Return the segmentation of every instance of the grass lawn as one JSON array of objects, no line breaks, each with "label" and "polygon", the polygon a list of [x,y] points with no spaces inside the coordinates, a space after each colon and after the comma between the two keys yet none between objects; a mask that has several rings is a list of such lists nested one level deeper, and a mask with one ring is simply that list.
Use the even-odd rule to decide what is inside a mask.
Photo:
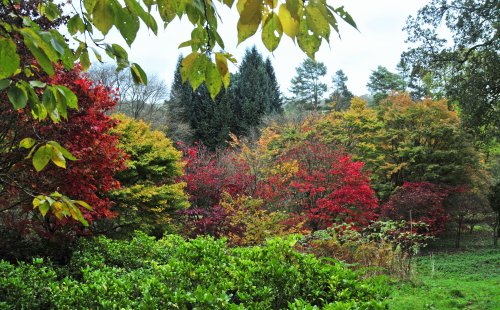
[{"label": "grass lawn", "polygon": [[[389,305],[390,309],[479,309],[484,310],[489,309],[500,310],[500,248],[487,247],[483,246],[475,247],[468,242],[461,251],[442,251],[448,247],[443,245],[440,252],[434,253],[429,251],[416,259],[415,270],[416,274],[411,282],[404,282],[396,283]],[[438,246],[434,245],[431,249],[436,250]]]}]

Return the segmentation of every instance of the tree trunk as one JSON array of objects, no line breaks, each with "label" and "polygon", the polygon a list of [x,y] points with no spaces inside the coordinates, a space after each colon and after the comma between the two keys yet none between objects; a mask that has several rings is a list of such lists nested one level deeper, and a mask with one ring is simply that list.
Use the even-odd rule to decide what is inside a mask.
[{"label": "tree trunk", "polygon": [[458,220],[457,236],[455,246],[457,248],[461,247],[460,246],[460,242],[461,236],[462,224],[463,218],[460,216]]}]

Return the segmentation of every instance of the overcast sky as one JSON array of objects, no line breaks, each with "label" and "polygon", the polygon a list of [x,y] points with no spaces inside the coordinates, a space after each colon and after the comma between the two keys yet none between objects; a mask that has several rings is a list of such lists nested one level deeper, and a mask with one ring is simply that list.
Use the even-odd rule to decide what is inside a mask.
[{"label": "overcast sky", "polygon": [[[394,0],[350,0],[348,1],[328,1],[335,7],[344,5],[346,9],[353,17],[358,26],[359,32],[344,23],[340,24],[341,40],[337,35],[332,33],[330,47],[325,41],[320,50],[316,55],[316,59],[326,64],[328,71],[325,81],[330,85],[332,76],[337,70],[342,69],[348,77],[348,87],[356,95],[362,95],[368,92],[366,86],[370,73],[379,65],[386,66],[389,70],[393,71],[398,63],[401,52],[406,49],[404,43],[406,36],[402,29],[408,16],[414,14],[429,1],[427,0],[412,0],[408,1]],[[185,56],[190,52],[189,48],[177,49],[179,44],[189,39],[192,28],[189,23],[176,20],[169,25],[165,31],[159,30],[158,38],[142,26],[129,54],[130,61],[139,63],[147,73],[156,73],[170,85],[172,80],[178,55],[182,52]],[[225,8],[221,8],[219,12],[223,19],[219,27],[219,31],[225,42],[226,50],[231,53],[240,61],[246,48],[256,45],[264,57],[270,56],[282,91],[286,94],[290,85],[290,81],[295,74],[295,69],[307,56],[284,34],[281,43],[277,50],[272,54],[267,51],[260,40],[260,34],[237,46],[237,34],[236,30],[237,12],[232,12]],[[120,38],[111,32],[107,38],[107,42],[120,42]],[[231,71],[236,71],[238,67],[232,66]]]}]

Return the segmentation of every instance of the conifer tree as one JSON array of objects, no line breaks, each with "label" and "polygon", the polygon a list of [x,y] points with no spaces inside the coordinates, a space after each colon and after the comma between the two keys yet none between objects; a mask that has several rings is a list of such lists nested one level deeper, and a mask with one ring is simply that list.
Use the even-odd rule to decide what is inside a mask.
[{"label": "conifer tree", "polygon": [[281,113],[282,109],[283,101],[282,96],[277,79],[275,75],[275,72],[270,59],[268,57],[265,62],[265,66],[269,81],[270,89],[269,87],[270,95],[270,104],[267,108],[266,113]]}]

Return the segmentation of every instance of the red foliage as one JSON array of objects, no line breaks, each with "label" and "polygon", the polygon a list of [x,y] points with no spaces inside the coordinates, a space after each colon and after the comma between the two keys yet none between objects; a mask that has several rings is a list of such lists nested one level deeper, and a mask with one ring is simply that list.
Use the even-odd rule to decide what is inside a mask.
[{"label": "red foliage", "polygon": [[274,175],[260,184],[257,194],[276,209],[287,211],[293,215],[288,224],[292,225],[302,221],[310,228],[314,230],[327,228],[336,222],[340,223],[344,222],[353,224],[357,226],[366,226],[371,221],[376,219],[377,200],[374,192],[371,188],[369,178],[361,170],[364,163],[351,161],[349,156],[338,151],[333,150],[325,144],[318,142],[307,142],[287,152],[278,158],[278,164],[295,161],[298,165],[298,172],[290,176],[278,174]]},{"label": "red foliage", "polygon": [[427,182],[405,182],[402,186],[398,188],[394,194],[390,197],[389,201],[382,206],[382,216],[390,219],[412,221],[421,221],[427,223],[431,234],[436,234],[443,231],[448,218],[445,211],[444,202],[449,194],[451,189]]},{"label": "red foliage", "polygon": [[[112,177],[116,172],[125,168],[123,154],[117,147],[118,137],[107,133],[116,124],[106,113],[116,105],[116,96],[108,89],[100,84],[95,84],[77,67],[68,72],[61,69],[54,77],[48,78],[47,82],[67,86],[78,96],[78,110],[68,109],[68,121],[63,121],[57,124],[49,120],[40,122],[32,121],[30,117],[22,116],[20,126],[34,128],[30,133],[36,132],[35,140],[44,141],[53,140],[58,142],[72,153],[79,160],[72,162],[67,161],[67,169],[62,169],[50,164],[39,174],[35,172],[30,161],[23,161],[18,163],[13,167],[16,171],[16,178],[35,192],[49,193],[57,190],[61,193],[74,199],[83,200],[92,206],[93,211],[81,210],[89,223],[96,219],[113,217],[114,213],[109,210],[113,203],[104,195],[110,190],[119,188],[119,182]],[[31,223],[39,233],[54,232],[58,227],[72,225],[82,227],[69,218],[62,221],[40,221],[41,226]],[[33,209],[28,200],[24,205],[26,211]],[[23,131],[22,127],[14,129],[18,131]],[[10,197],[16,197],[11,192]]]},{"label": "red foliage", "polygon": [[220,236],[226,234],[228,228],[224,223],[228,215],[225,210],[219,206],[222,195],[225,191],[234,197],[243,194],[248,194],[253,183],[254,179],[247,164],[228,151],[212,153],[203,145],[199,144],[189,147],[181,145],[180,146],[184,154],[184,160],[186,164],[184,175],[180,177],[178,181],[187,182],[186,190],[190,197],[191,207],[187,210],[181,211],[181,214],[187,219],[188,225],[194,231],[190,232],[195,235],[202,234],[209,234],[215,236]]}]

